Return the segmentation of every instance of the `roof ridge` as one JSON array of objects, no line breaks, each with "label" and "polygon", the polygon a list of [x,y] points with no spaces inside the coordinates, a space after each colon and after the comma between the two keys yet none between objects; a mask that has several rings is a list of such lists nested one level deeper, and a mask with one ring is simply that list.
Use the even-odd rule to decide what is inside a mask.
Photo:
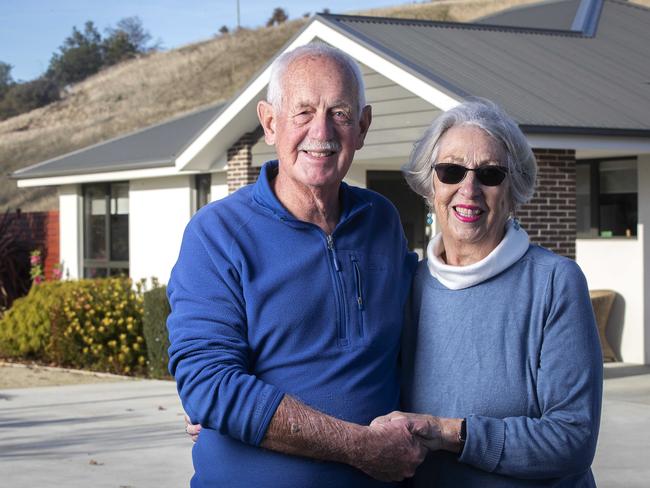
[{"label": "roof ridge", "polygon": [[457,29],[470,29],[507,32],[512,32],[563,36],[570,37],[584,37],[583,32],[561,29],[555,29],[513,26],[494,24],[490,24],[426,20],[420,19],[409,19],[386,17],[379,17],[355,15],[331,14],[324,14],[320,13],[316,16],[332,21],[345,21],[375,23],[384,23],[430,27],[439,27]]},{"label": "roof ridge", "polygon": [[604,0],[604,2],[610,2],[614,3],[628,7],[633,8],[644,11],[645,12],[649,12],[650,8],[640,4],[634,3],[628,0]]}]

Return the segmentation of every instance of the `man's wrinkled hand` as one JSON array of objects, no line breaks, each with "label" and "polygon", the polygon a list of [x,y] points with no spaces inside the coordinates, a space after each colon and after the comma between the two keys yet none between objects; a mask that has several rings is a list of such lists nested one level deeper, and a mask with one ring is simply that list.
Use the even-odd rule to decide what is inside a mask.
[{"label": "man's wrinkled hand", "polygon": [[352,464],[373,478],[383,481],[399,481],[413,476],[417,468],[422,462],[426,456],[427,450],[416,437],[411,433],[409,420],[405,418],[394,418],[389,421],[383,422],[373,422],[367,429],[361,446]]},{"label": "man's wrinkled hand", "polygon": [[190,437],[193,442],[196,443],[198,439],[202,426],[199,424],[192,424],[190,419],[188,415],[184,414],[185,427],[185,431]]},{"label": "man's wrinkled hand", "polygon": [[371,426],[390,423],[395,421],[406,422],[411,433],[428,449],[432,451],[444,449],[453,452],[458,452],[459,447],[458,440],[458,433],[461,419],[455,419],[445,418],[422,414],[395,411],[388,414],[377,418],[372,421]]}]

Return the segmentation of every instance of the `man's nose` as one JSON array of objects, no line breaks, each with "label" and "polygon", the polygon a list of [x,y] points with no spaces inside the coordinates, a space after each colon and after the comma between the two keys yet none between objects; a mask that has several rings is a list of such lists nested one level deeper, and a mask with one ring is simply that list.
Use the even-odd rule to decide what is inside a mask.
[{"label": "man's nose", "polygon": [[333,122],[327,113],[323,112],[318,112],[311,121],[309,134],[310,138],[322,141],[329,141],[333,139]]}]

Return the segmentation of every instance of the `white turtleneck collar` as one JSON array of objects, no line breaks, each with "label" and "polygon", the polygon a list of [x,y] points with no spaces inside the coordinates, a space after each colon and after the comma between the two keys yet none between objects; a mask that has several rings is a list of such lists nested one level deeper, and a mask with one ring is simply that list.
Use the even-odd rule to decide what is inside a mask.
[{"label": "white turtleneck collar", "polygon": [[512,218],[506,222],[506,232],[500,243],[482,260],[467,266],[454,266],[444,263],[440,257],[444,251],[444,245],[441,233],[436,234],[430,241],[427,247],[427,262],[429,271],[433,277],[446,287],[453,290],[468,288],[484,281],[498,274],[519,260],[526,252],[529,246],[529,237],[525,230],[513,224]]}]

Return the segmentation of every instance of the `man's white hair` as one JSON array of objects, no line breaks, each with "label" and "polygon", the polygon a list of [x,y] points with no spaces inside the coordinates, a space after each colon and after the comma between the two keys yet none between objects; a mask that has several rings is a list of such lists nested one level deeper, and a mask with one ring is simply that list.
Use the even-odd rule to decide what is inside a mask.
[{"label": "man's white hair", "polygon": [[328,45],[321,43],[311,43],[284,53],[275,60],[271,68],[270,79],[267,90],[267,100],[273,107],[275,111],[280,111],[282,106],[282,82],[287,70],[292,63],[304,57],[316,57],[323,56],[334,60],[347,69],[356,83],[358,107],[358,116],[366,105],[365,96],[365,86],[360,68],[354,59],[342,51]]}]

